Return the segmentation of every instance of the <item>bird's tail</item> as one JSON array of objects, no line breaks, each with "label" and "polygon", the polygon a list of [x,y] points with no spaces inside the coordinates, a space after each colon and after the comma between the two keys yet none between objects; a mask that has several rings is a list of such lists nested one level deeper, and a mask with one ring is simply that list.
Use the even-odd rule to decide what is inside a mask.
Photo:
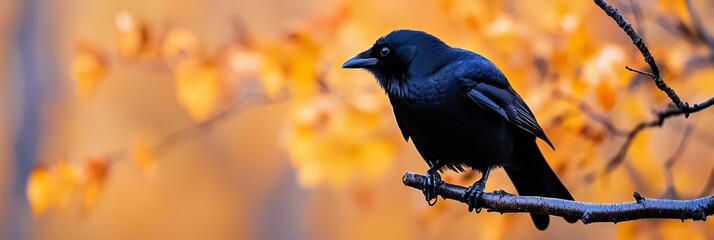
[{"label": "bird's tail", "polygon": [[[548,164],[534,141],[529,141],[522,144],[517,144],[518,148],[514,149],[513,162],[504,167],[507,174],[513,183],[518,193],[523,196],[539,196],[557,198],[571,200],[575,200]],[[547,228],[549,223],[549,216],[546,214],[536,214],[532,213],[531,217],[535,225],[539,230],[543,230]],[[566,221],[573,223],[579,219],[566,218]]]}]

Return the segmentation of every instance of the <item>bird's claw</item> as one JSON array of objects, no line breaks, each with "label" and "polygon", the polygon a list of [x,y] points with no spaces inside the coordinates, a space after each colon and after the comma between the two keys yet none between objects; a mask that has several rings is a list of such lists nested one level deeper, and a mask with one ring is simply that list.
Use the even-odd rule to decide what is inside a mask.
[{"label": "bird's claw", "polygon": [[468,211],[471,212],[475,210],[477,212],[475,213],[480,213],[482,209],[482,207],[479,202],[484,189],[485,189],[485,182],[483,181],[478,181],[468,188],[464,194],[464,198],[467,199]]},{"label": "bird's claw", "polygon": [[442,183],[440,175],[435,171],[429,170],[426,175],[426,180],[422,189],[422,191],[429,206],[431,206],[435,205],[438,199],[437,196],[436,190],[438,186],[438,185]]}]

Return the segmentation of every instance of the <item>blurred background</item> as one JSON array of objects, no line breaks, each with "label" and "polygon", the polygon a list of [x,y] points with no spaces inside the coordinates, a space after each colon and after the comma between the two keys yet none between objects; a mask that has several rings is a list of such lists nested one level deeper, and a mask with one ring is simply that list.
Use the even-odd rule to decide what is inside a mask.
[{"label": "blurred background", "polygon": [[[481,53],[499,66],[532,109],[558,151],[539,143],[547,160],[577,200],[592,202],[631,202],[634,190],[646,197],[689,199],[712,194],[714,170],[714,112],[708,109],[688,117],[669,118],[661,128],[644,129],[626,145],[628,131],[638,123],[655,119],[650,110],[666,108],[670,100],[646,77],[627,71],[624,66],[647,70],[647,66],[621,29],[591,1],[442,0],[422,1],[322,0],[202,1],[196,0],[116,1],[104,0],[0,1],[0,225],[1,239],[498,239],[502,238],[603,239],[713,239],[714,221],[645,220],[619,223],[570,224],[553,217],[548,231],[537,231],[526,214],[469,213],[463,204],[443,200],[428,208],[420,191],[403,186],[400,179],[405,170],[422,174],[428,169],[412,145],[402,140],[385,95],[368,72],[339,69],[345,60],[370,47],[377,38],[397,28],[422,29],[437,36],[449,44]],[[611,1],[643,36],[663,71],[663,77],[685,101],[698,102],[714,95],[714,3],[706,0]],[[516,192],[501,169],[492,174],[487,189]],[[444,180],[469,186],[480,174],[447,172]]]}]

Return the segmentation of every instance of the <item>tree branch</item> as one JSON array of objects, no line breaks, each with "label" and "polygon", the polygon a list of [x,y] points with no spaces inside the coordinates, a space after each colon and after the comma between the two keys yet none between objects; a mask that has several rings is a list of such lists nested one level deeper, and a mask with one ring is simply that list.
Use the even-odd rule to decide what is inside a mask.
[{"label": "tree branch", "polygon": [[681,158],[689,144],[695,125],[690,123],[687,127],[677,148],[671,156],[665,161],[664,166],[666,186],[666,191],[659,197],[664,198],[677,198],[677,192],[674,183],[672,169],[677,160]]},{"label": "tree branch", "polygon": [[[643,56],[645,61],[650,67],[652,73],[648,73],[641,71],[637,71],[638,73],[645,74],[653,78],[654,83],[661,91],[665,92],[675,105],[677,114],[684,114],[687,118],[689,114],[698,111],[714,104],[714,97],[701,103],[690,106],[687,102],[683,102],[673,89],[668,85],[664,81],[661,77],[659,68],[654,58],[641,37],[635,32],[630,23],[626,21],[622,15],[614,8],[603,0],[594,0],[595,3],[622,28]],[[635,69],[627,68],[633,70]]]},{"label": "tree branch", "polygon": [[[683,102],[673,89],[668,85],[664,81],[660,75],[660,70],[654,58],[641,37],[635,31],[632,27],[617,10],[603,0],[593,0],[607,15],[611,17],[628,36],[640,52],[651,69],[651,73],[634,69],[627,66],[625,68],[628,70],[651,77],[655,83],[655,85],[669,97],[674,105],[662,110],[655,112],[656,119],[646,122],[641,122],[634,127],[627,135],[628,136],[616,155],[608,162],[605,172],[606,174],[621,164],[634,138],[644,129],[654,127],[658,127],[662,125],[665,119],[684,114],[685,118],[691,113],[697,112],[714,104],[714,96],[700,103],[698,103],[690,106],[687,102]],[[612,125],[604,124],[609,130],[616,130]],[[620,136],[623,133],[617,130],[617,132]],[[607,121],[598,121],[602,123],[607,123]]]},{"label": "tree branch", "polygon": [[[662,126],[665,120],[671,117],[686,114],[685,110],[672,106],[664,110],[655,111],[656,118],[650,121],[645,122],[641,122],[635,126],[632,130],[630,130],[625,141],[615,156],[608,163],[605,172],[609,172],[621,164],[628,151],[629,147],[636,136],[643,130],[647,128],[658,127]],[[713,97],[699,104],[693,105],[689,108],[697,110],[695,112],[708,107],[714,104],[714,97]],[[621,134],[619,131],[617,135]],[[610,128],[606,125],[608,129]]]},{"label": "tree branch", "polygon": [[710,50],[714,50],[714,37],[710,35],[710,34],[706,29],[691,1],[692,0],[685,0],[685,4],[686,6],[695,29],[697,37],[708,46]]},{"label": "tree branch", "polygon": [[[636,201],[623,203],[590,203],[535,196],[517,196],[500,190],[493,192],[484,192],[479,200],[480,204],[489,212],[510,213],[542,213],[556,216],[580,219],[585,224],[596,222],[618,222],[649,218],[676,219],[684,220],[689,219],[696,220],[706,220],[707,216],[714,214],[714,196],[709,196],[697,199],[689,200],[645,199],[637,193],[634,194]],[[442,183],[437,187],[436,192],[445,199],[452,199],[464,203],[468,202],[465,196],[466,187],[446,183]],[[419,189],[423,187],[426,177],[422,175],[406,172],[401,180],[407,186]]]}]

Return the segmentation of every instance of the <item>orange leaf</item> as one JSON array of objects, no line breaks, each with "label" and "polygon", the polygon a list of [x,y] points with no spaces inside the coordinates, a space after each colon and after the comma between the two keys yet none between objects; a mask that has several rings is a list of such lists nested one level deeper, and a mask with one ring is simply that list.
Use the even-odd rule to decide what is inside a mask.
[{"label": "orange leaf", "polygon": [[183,29],[172,29],[167,35],[163,42],[162,47],[161,54],[170,64],[174,64],[182,59],[200,59],[202,55],[201,47],[197,38],[190,31]]},{"label": "orange leaf", "polygon": [[38,215],[46,211],[51,208],[61,208],[67,205],[72,194],[76,189],[81,180],[79,177],[79,171],[61,160],[58,164],[50,168],[42,167],[35,167],[29,177],[27,188],[27,196],[30,203],[33,214]]},{"label": "orange leaf", "polygon": [[96,53],[90,50],[80,50],[75,56],[71,65],[71,73],[75,81],[77,93],[82,99],[86,99],[92,96],[98,87],[105,74],[105,63]]},{"label": "orange leaf", "polygon": [[96,202],[99,195],[104,185],[104,183],[108,174],[108,159],[103,157],[96,158],[96,157],[87,160],[84,167],[84,193],[82,199],[82,211],[86,212],[92,208]]},{"label": "orange leaf", "polygon": [[134,162],[139,168],[145,172],[149,173],[153,173],[155,170],[155,163],[153,159],[153,155],[147,145],[143,139],[140,138],[135,140],[134,147]]},{"label": "orange leaf", "polygon": [[126,12],[123,12],[118,14],[115,20],[115,25],[118,31],[117,42],[119,52],[122,56],[129,57],[134,57],[140,54],[146,47],[148,40],[147,31],[145,25],[140,22],[130,14]]},{"label": "orange leaf", "polygon": [[607,111],[611,110],[615,103],[616,99],[616,95],[614,87],[607,81],[602,81],[598,83],[595,89],[596,95],[598,102],[603,109]]},{"label": "orange leaf", "polygon": [[35,167],[31,173],[29,179],[27,189],[27,196],[32,209],[32,213],[36,215],[44,212],[54,204],[54,200],[50,193],[50,189],[52,188],[51,184],[53,184],[51,175],[46,168],[42,167]]},{"label": "orange leaf", "polygon": [[279,95],[285,87],[285,81],[286,75],[278,68],[277,64],[271,63],[265,63],[261,72],[260,78],[263,85],[264,90],[269,97],[275,97]]},{"label": "orange leaf", "polygon": [[199,121],[207,119],[213,112],[218,104],[220,88],[218,68],[213,62],[202,62],[194,60],[185,60],[180,62],[174,70],[176,81],[177,100],[180,105],[186,108],[190,116],[194,119]]}]

